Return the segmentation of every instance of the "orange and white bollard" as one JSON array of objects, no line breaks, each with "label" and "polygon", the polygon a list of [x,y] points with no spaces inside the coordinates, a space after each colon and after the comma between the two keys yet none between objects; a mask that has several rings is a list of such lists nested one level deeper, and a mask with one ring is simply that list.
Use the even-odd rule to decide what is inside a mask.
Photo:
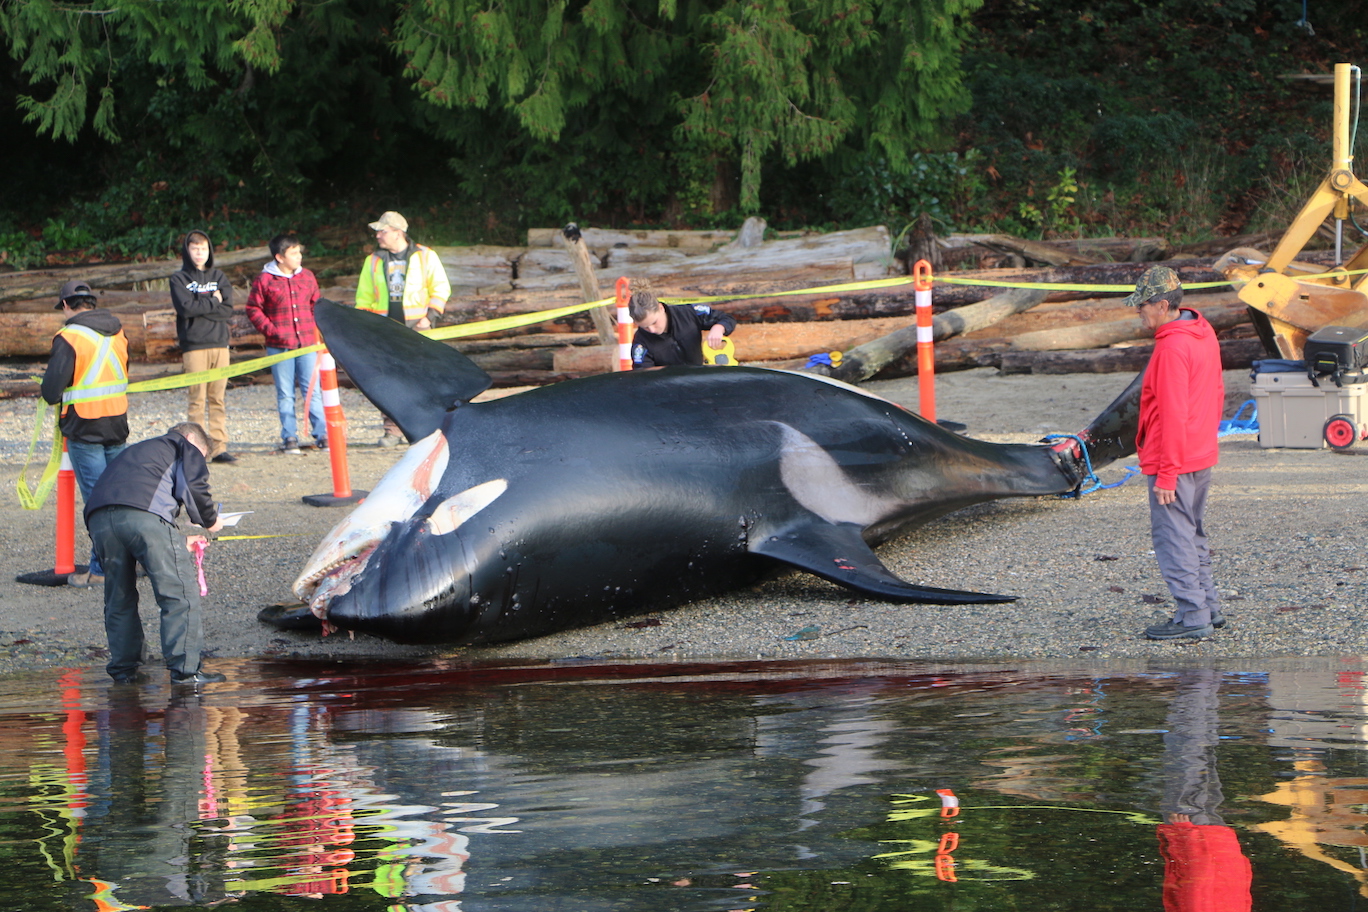
[{"label": "orange and white bollard", "polygon": [[[66,440],[63,438],[60,465],[56,476],[55,561],[52,569],[16,575],[17,582],[49,586],[62,586],[67,584],[67,577],[79,570],[75,563],[76,483],[74,470],[68,453]],[[83,565],[80,572],[84,572],[87,568]]]},{"label": "orange and white bollard", "polygon": [[630,299],[630,280],[626,277],[619,277],[616,283],[617,328],[619,355],[617,371],[632,371],[631,345],[633,324],[629,314],[628,306]]},{"label": "orange and white bollard", "polygon": [[324,409],[330,463],[334,488],[331,494],[306,495],[302,499],[305,504],[315,506],[332,506],[356,503],[364,498],[368,491],[352,491],[346,450],[347,440],[345,417],[340,403],[335,360],[325,348],[318,356],[319,387]]},{"label": "orange and white bollard", "polygon": [[62,456],[56,484],[57,500],[55,555],[54,573],[59,576],[65,576],[76,572],[75,559],[75,498],[76,482],[74,470],[68,453],[67,444],[63,439]]},{"label": "orange and white bollard", "polygon": [[923,259],[916,262],[913,273],[914,281],[914,295],[917,331],[917,350],[919,401],[920,414],[928,421],[936,422],[934,380],[933,318],[932,307],[932,276],[930,263]]},{"label": "orange and white bollard", "polygon": [[[960,840],[958,832],[952,830],[943,833],[938,844],[934,860],[934,869],[937,879],[946,882],[957,882],[955,871],[956,864],[952,853],[958,849]],[[949,789],[937,789],[936,793],[942,801],[941,816],[944,821],[958,816],[960,809],[959,798]]]}]

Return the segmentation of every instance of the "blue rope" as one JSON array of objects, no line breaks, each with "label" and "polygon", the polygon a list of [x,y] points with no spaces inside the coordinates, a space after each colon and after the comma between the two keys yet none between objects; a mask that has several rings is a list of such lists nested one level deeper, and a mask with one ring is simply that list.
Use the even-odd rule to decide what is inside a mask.
[{"label": "blue rope", "polygon": [[811,355],[804,369],[809,369],[818,365],[832,366],[831,356],[827,353],[823,352],[817,354]]},{"label": "blue rope", "polygon": [[[1090,483],[1088,487],[1082,487],[1077,491],[1058,495],[1062,497],[1077,497],[1100,490],[1105,490],[1119,487],[1140,473],[1138,467],[1130,466],[1124,467],[1125,474],[1119,481],[1109,484],[1103,484],[1093,469],[1088,448],[1079,436],[1067,434],[1051,434],[1044,437],[1045,441],[1065,439],[1074,441],[1082,452],[1086,473],[1080,485]],[[1245,401],[1231,418],[1219,422],[1218,437],[1259,432],[1257,405],[1254,399]],[[1241,418],[1246,408],[1252,409],[1249,418]]]},{"label": "blue rope", "polygon": [[[1245,401],[1231,418],[1219,422],[1218,437],[1222,437],[1240,434],[1259,433],[1257,404],[1254,399]],[[1247,407],[1252,409],[1250,417],[1246,419],[1241,417]]]},{"label": "blue rope", "polygon": [[1046,436],[1044,440],[1068,439],[1077,443],[1083,456],[1086,473],[1080,484],[1091,483],[1089,487],[1081,488],[1075,492],[1067,492],[1058,496],[1063,497],[1078,497],[1099,490],[1104,490],[1118,487],[1139,473],[1138,467],[1125,467],[1126,474],[1118,481],[1110,484],[1103,484],[1093,469],[1088,449],[1082,438],[1076,435],[1062,434],[1052,434]]}]

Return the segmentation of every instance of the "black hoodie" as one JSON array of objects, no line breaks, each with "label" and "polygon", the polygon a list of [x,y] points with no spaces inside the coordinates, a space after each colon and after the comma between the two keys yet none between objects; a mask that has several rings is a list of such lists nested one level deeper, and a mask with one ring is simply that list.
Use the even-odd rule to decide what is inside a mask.
[{"label": "black hoodie", "polygon": [[[202,349],[225,348],[229,346],[229,325],[233,312],[231,285],[222,270],[214,268],[213,246],[210,240],[208,258],[203,270],[195,268],[188,251],[188,241],[192,235],[202,235],[208,240],[208,234],[200,229],[188,233],[182,243],[182,269],[174,273],[169,280],[172,303],[176,312],[176,323],[179,346],[182,352]],[[222,302],[213,297],[215,290],[221,294]]]},{"label": "black hoodie", "polygon": [[[66,409],[59,422],[61,432],[68,440],[110,446],[124,444],[129,434],[127,414],[94,418],[81,418],[74,407]],[[60,405],[64,391],[73,384],[76,364],[76,351],[60,334],[53,339],[51,352],[40,388],[43,399],[50,404]],[[64,324],[79,324],[107,336],[114,336],[122,330],[121,323],[116,316],[104,309],[80,310]]]}]

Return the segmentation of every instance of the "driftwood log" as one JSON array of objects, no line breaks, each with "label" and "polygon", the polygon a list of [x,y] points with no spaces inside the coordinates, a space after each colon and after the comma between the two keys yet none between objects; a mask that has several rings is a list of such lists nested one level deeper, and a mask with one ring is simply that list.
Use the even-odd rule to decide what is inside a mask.
[{"label": "driftwood log", "polygon": [[[1137,372],[1145,367],[1154,346],[1150,344],[1112,348],[1075,351],[1043,352],[1002,352],[998,366],[1001,373],[1030,373],[1043,374]],[[1262,344],[1258,339],[1235,339],[1219,341],[1223,369],[1236,369],[1249,366],[1250,361],[1267,356]]]},{"label": "driftwood log", "polygon": [[[600,300],[603,296],[596,279],[589,251],[580,234],[580,230],[576,224],[570,223],[563,230],[567,250],[570,255],[580,286],[581,294],[584,304]],[[605,307],[596,307],[587,311],[603,346],[613,345],[616,340],[616,329]]]},{"label": "driftwood log", "polygon": [[[1017,350],[1034,351],[1075,350],[1101,348],[1145,338],[1149,335],[1137,315],[1126,319],[1087,323],[1065,327],[1020,333],[1012,337],[1012,347]],[[1232,293],[1221,295],[1193,296],[1185,301],[1186,305],[1201,312],[1218,332],[1250,321],[1247,306]]]},{"label": "driftwood log", "polygon": [[[1029,309],[1044,301],[1045,293],[1037,290],[1010,289],[990,299],[938,315],[933,319],[932,336],[937,340],[984,328],[1009,316]],[[917,327],[911,324],[879,339],[846,351],[840,364],[834,366],[818,365],[809,369],[847,382],[856,383],[869,379],[910,350],[915,350],[917,342]]]},{"label": "driftwood log", "polygon": [[[123,286],[169,278],[173,273],[181,268],[182,261],[178,258],[144,263],[96,264],[59,269],[50,269],[0,274],[0,301],[6,301],[37,298],[47,296],[55,300],[56,291],[67,281],[73,278],[79,278],[88,282],[96,289],[106,286]],[[215,266],[224,269],[235,266],[269,260],[271,255],[267,246],[214,253]]]}]

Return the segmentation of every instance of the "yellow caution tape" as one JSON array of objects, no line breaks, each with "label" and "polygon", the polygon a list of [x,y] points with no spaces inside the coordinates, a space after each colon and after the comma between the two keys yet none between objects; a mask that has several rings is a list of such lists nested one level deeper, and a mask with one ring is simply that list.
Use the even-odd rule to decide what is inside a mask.
[{"label": "yellow caution tape", "polygon": [[[252,373],[289,359],[323,350],[325,345],[318,344],[249,360],[223,368],[174,375],[129,383],[126,393],[165,391],[192,386]],[[615,298],[605,298],[597,301],[565,306],[549,310],[457,325],[424,331],[424,335],[440,340],[459,338],[517,328],[559,318],[598,307],[615,304]],[[53,450],[36,489],[30,490],[25,478],[28,466],[36,450],[48,404],[39,397],[35,426],[26,460],[17,482],[18,499],[25,510],[36,510],[42,507],[54,486],[61,459],[61,435],[54,424]]]},{"label": "yellow caution tape", "polygon": [[[164,391],[216,381],[255,372],[286,360],[322,350],[326,347],[319,344],[245,361],[228,367],[129,383],[127,393]],[[604,299],[536,312],[467,323],[423,331],[425,335],[438,341],[504,331],[568,316],[598,307],[615,305],[615,298]],[[660,298],[664,303],[687,304],[775,297],[841,293],[899,287],[915,283],[914,277],[895,277],[788,291],[734,295],[675,297]],[[26,510],[40,508],[53,487],[60,462],[60,433],[54,433],[52,454],[35,491],[30,491],[24,477],[39,437],[47,404],[40,399],[30,451],[17,483],[20,501]],[[935,275],[933,282],[974,286],[1104,293],[1118,293],[1133,290],[1131,285],[1091,285],[1087,284],[1012,282]],[[1368,269],[1296,276],[1297,280],[1368,273]],[[1184,283],[1184,289],[1203,289],[1232,285],[1224,282]]]},{"label": "yellow caution tape", "polygon": [[45,423],[46,413],[49,405],[39,397],[37,413],[28,451],[16,483],[18,497],[23,510],[39,510],[55,485],[57,473],[60,467],[62,448],[61,444],[62,438],[54,420],[52,425],[53,433],[51,454],[35,490],[30,490],[25,477],[36,448]]}]

